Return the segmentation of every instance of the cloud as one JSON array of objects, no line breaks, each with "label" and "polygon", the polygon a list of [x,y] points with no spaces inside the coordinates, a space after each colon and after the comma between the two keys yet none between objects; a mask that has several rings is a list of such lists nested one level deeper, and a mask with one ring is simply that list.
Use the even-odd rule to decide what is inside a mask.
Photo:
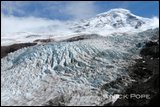
[{"label": "cloud", "polygon": [[64,22],[56,20],[51,20],[42,18],[28,17],[20,17],[10,16],[6,16],[2,14],[1,17],[1,33],[3,34],[19,32],[31,32],[35,33],[46,32],[50,33],[51,32],[58,32],[58,29],[60,32],[60,30],[64,31],[66,27],[64,23]]},{"label": "cloud", "polygon": [[[87,18],[89,18],[95,15],[96,15],[96,9],[95,2],[89,1],[63,1],[58,2],[54,1],[2,1],[1,4],[1,30],[4,35],[4,33],[23,32],[60,32],[68,31],[64,21],[72,20],[77,19],[77,20]],[[48,31],[47,29],[48,26]]]},{"label": "cloud", "polygon": [[150,26],[153,27],[151,26],[155,27],[159,27],[159,18],[158,17],[154,17],[150,19],[152,19]]},{"label": "cloud", "polygon": [[3,14],[7,15],[22,16],[22,17],[27,16],[41,17],[45,18],[54,19],[60,19],[65,20],[78,19],[87,18],[91,17],[96,14],[97,6],[96,8],[95,2],[91,1],[2,1],[1,4],[2,5],[1,8]]},{"label": "cloud", "polygon": [[[92,17],[98,13],[101,5],[97,5],[95,1],[59,1],[61,2],[53,1],[6,1],[8,2],[5,1],[1,2],[1,10],[2,8],[1,15],[1,33],[14,32],[61,32],[65,32],[65,31],[69,32],[66,25],[64,21],[84,19]],[[129,4],[128,2],[123,2],[120,4],[116,4],[113,2],[107,2],[108,4],[102,3],[104,2],[98,2],[105,5],[102,6],[105,6],[108,10],[112,7],[117,7],[117,5],[128,8]],[[154,21],[153,25],[155,25],[159,19],[155,18],[154,17]],[[57,19],[59,20],[54,20]]]},{"label": "cloud", "polygon": [[80,19],[89,18],[97,14],[96,8],[97,8],[95,4],[94,3],[96,2],[92,1],[84,1],[86,2],[82,1],[77,1],[73,2],[73,1],[69,3],[68,3],[64,10],[64,12],[65,12],[69,15],[71,15],[73,19]]}]

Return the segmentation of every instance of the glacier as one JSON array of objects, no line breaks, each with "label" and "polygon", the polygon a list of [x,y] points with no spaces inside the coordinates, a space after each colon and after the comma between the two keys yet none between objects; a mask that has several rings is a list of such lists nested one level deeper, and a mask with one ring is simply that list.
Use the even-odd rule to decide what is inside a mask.
[{"label": "glacier", "polygon": [[[51,104],[56,105],[74,106],[85,105],[95,106],[97,105],[101,106],[107,103],[116,101],[118,97],[117,93],[122,92],[128,84],[135,80],[132,80],[129,76],[127,70],[128,66],[134,63],[133,59],[140,58],[139,53],[145,42],[149,40],[154,34],[157,29],[150,29],[143,32],[133,34],[119,33],[109,35],[105,37],[103,36],[98,36],[92,37],[88,39],[80,40],[70,42],[64,41],[52,42],[45,44],[39,44],[32,47],[24,48],[9,54],[5,57],[1,59],[1,105],[10,105],[14,106],[19,105],[30,105],[34,106],[47,105]],[[103,88],[105,84],[108,84],[113,81],[117,81],[120,77],[122,82],[117,82],[117,87],[110,86],[105,89]],[[111,94],[113,98],[107,97]]]}]

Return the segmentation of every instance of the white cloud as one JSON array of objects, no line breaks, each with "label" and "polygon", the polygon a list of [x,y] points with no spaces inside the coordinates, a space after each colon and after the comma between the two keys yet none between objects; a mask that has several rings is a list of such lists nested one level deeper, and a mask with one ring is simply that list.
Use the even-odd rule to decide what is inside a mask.
[{"label": "white cloud", "polygon": [[1,4],[1,8],[3,13],[4,11],[8,14],[6,15],[12,15],[16,13],[17,14],[21,16],[28,16],[43,17],[47,18],[49,17],[54,19],[59,17],[60,18],[66,17],[69,19],[81,19],[88,18],[93,16],[97,13],[98,7],[96,6],[94,1],[51,1],[16,1],[3,1]]},{"label": "white cloud", "polygon": [[[2,10],[1,13],[1,28],[2,34],[6,33],[21,32],[43,32],[43,31],[47,32],[52,32],[67,31],[67,29],[63,21],[47,19],[47,15],[49,14],[51,15],[53,14],[58,16],[59,14],[63,16],[59,16],[61,17],[67,17],[65,16],[71,17],[72,20],[88,18],[93,16],[96,15],[96,7],[93,1],[72,1],[64,2],[66,1],[60,2],[47,2],[43,1],[35,2],[36,1],[28,2],[21,2],[17,1],[17,2],[8,1],[6,2],[1,2],[1,9],[7,12],[7,15],[6,13],[4,14]],[[29,15],[23,15],[27,13],[24,8],[28,8],[31,4],[33,5],[37,5],[42,7],[42,9],[38,11],[37,9],[31,11]],[[56,27],[49,28],[49,30],[43,29],[50,25]],[[13,13],[22,14],[19,16],[24,16],[22,17],[14,16]],[[41,17],[42,14],[46,15],[45,19]]]},{"label": "white cloud", "polygon": [[159,18],[158,17],[154,17],[153,16],[152,21],[150,26],[157,27],[159,27]]},{"label": "white cloud", "polygon": [[[2,14],[1,17],[1,33],[4,34],[10,33],[21,32],[31,32],[35,33],[44,32],[57,32],[58,28],[60,30],[64,30],[65,28],[64,22],[56,20],[51,20],[42,18],[28,17],[20,17],[10,16],[6,16]],[[52,29],[47,28],[48,26],[52,26]]]},{"label": "white cloud", "polygon": [[95,10],[97,10],[95,4],[94,6],[94,1],[77,1],[73,2],[73,0],[71,3],[70,1],[64,9],[64,13],[65,12],[69,15],[70,15],[75,19],[82,19],[91,17],[95,15],[96,15],[97,11]]},{"label": "white cloud", "polygon": [[[64,23],[64,22],[57,20],[52,20],[41,18],[40,16],[36,16],[35,14],[39,15],[43,11],[46,15],[49,14],[57,14],[61,13],[63,15],[60,17],[71,16],[72,19],[80,19],[89,18],[97,14],[98,9],[97,8],[94,1],[72,1],[64,2],[66,1],[56,2],[47,2],[43,1],[35,2],[22,2],[16,1],[18,2],[1,2],[2,7],[0,7],[9,11],[10,15],[3,15],[5,14],[1,13],[1,33],[23,32],[63,32],[67,31],[68,32],[67,26]],[[29,16],[21,17],[17,17],[12,15],[15,11],[22,14],[25,14],[25,11],[22,9],[20,9],[26,6],[24,5],[29,5],[32,3],[36,3],[34,4],[39,5],[39,3],[42,7],[42,10],[38,11],[37,10],[31,11],[30,15]],[[153,23],[151,23],[153,26],[158,25],[159,27],[159,18],[153,18]],[[125,2],[125,4],[126,6],[128,2]],[[53,27],[48,27],[48,26],[52,26]],[[38,13],[38,14],[36,13],[37,11]]]}]

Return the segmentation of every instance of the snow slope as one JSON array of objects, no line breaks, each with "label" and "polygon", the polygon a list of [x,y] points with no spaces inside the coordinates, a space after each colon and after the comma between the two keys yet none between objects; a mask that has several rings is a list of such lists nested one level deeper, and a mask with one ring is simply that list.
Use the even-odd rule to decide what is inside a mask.
[{"label": "snow slope", "polygon": [[[144,31],[148,29],[152,29],[158,27],[159,27],[159,19],[157,18],[145,18],[132,14],[129,10],[118,8],[116,9],[111,9],[110,11],[99,14],[96,16],[90,19],[77,21],[59,22],[50,21],[49,20],[49,25],[45,26],[37,27],[39,26],[35,27],[28,29],[28,26],[24,31],[18,32],[13,32],[7,33],[9,32],[3,32],[3,30],[2,28],[1,39],[2,40],[1,45],[8,45],[16,43],[32,42],[37,39],[45,39],[52,38],[56,40],[66,39],[66,38],[81,34],[92,34],[94,33],[99,34],[103,36],[107,36],[112,34],[115,33],[129,33],[131,34]],[[15,29],[16,31],[16,27],[11,30]],[[44,23],[46,23],[48,24],[47,22]]]},{"label": "snow slope", "polygon": [[154,28],[159,26],[159,20],[154,18],[154,19],[145,18],[138,16],[137,16],[133,14],[128,10],[119,8],[115,9],[112,9],[107,12],[106,12],[96,15],[96,17],[86,20],[82,20],[78,22],[74,22],[76,23],[70,28],[72,29],[76,32],[86,32],[97,33],[103,35],[111,34],[115,32],[122,32],[120,33],[127,32],[139,32],[144,31],[150,28]]},{"label": "snow slope", "polygon": [[[147,31],[131,35],[129,34],[118,34],[110,36],[104,37],[97,37],[89,39],[71,42],[58,42],[38,45],[28,48],[24,48],[12,53],[5,57],[1,59],[1,105],[47,105],[50,101],[54,104],[65,105],[101,105],[105,104],[109,102],[114,102],[118,97],[118,95],[115,95],[111,98],[107,97],[111,94],[123,91],[126,86],[132,81],[129,77],[126,69],[128,65],[132,64],[134,58],[139,58],[138,54],[140,49],[143,45],[143,42],[147,41],[154,34],[155,30],[147,30]],[[105,89],[101,88],[106,84],[112,83],[112,81],[116,81],[116,87],[112,86],[106,87]],[[121,82],[117,82],[118,78],[122,78]]]}]

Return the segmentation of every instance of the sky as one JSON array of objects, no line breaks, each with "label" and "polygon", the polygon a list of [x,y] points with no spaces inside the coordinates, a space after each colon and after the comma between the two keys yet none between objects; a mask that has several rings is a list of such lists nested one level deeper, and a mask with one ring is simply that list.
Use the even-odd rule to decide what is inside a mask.
[{"label": "sky", "polygon": [[105,12],[111,9],[116,8],[124,8],[129,10],[133,13],[140,16],[144,17],[148,17],[159,16],[159,2],[157,1],[2,1],[1,4],[1,14],[9,16],[24,17],[32,17],[30,16],[37,17],[51,19],[64,20],[68,20],[83,19],[93,17],[97,14],[100,13]]},{"label": "sky", "polygon": [[63,23],[63,22],[91,18],[96,16],[96,15],[114,8],[122,8],[130,10],[133,14],[144,17],[152,18],[153,17],[158,17],[159,19],[159,2],[157,1],[1,1],[1,36],[3,32],[17,32],[24,31],[27,29],[32,29],[40,27],[44,27],[46,26],[53,25],[62,27]]}]

